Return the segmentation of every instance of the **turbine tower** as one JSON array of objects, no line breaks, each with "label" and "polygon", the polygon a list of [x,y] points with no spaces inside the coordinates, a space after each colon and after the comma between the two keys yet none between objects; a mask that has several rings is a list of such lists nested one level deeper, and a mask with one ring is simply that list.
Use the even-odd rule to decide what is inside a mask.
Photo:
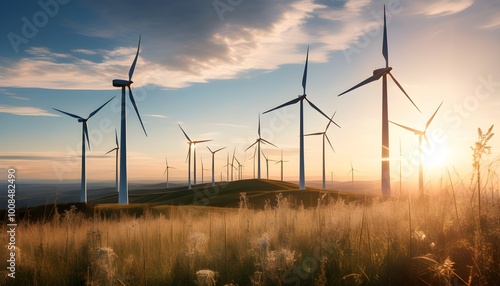
[{"label": "turbine tower", "polygon": [[422,198],[424,194],[423,173],[423,164],[422,143],[422,137],[424,137],[428,145],[429,144],[430,144],[428,139],[426,135],[426,131],[428,128],[433,119],[440,108],[443,102],[441,102],[441,103],[438,107],[434,113],[427,122],[424,130],[419,130],[412,128],[390,121],[392,123],[405,129],[414,133],[414,134],[419,136],[419,189],[420,195]]},{"label": "turbine tower", "polygon": [[139,37],[139,41],[137,51],[133,62],[129,70],[129,76],[128,80],[116,79],[112,81],[113,87],[121,87],[121,119],[120,162],[120,183],[119,200],[119,204],[128,204],[129,200],[128,195],[127,151],[127,122],[126,124],[127,116],[127,112],[126,93],[125,89],[128,88],[129,93],[129,97],[132,104],[138,117],[144,132],[147,137],[147,134],[138,110],[131,88],[131,84],[133,83],[132,78],[135,68],[137,61],[140,48],[141,37]]},{"label": "turbine tower", "polygon": [[212,156],[212,186],[216,185],[215,184],[214,169],[214,159],[215,153],[216,153],[226,148],[226,147],[221,148],[214,151],[212,151],[207,145],[207,149],[211,152]]},{"label": "turbine tower", "polygon": [[307,73],[308,63],[308,59],[309,47],[308,47],[303,75],[302,84],[303,90],[303,94],[298,96],[297,98],[289,101],[281,105],[267,111],[262,114],[264,114],[286,106],[294,104],[300,101],[300,110],[299,147],[299,189],[304,191],[305,187],[305,181],[304,146],[304,142],[303,119],[303,101],[306,100],[312,108],[313,108],[321,114],[340,128],[338,124],[333,121],[322,111],[307,98],[306,91]]},{"label": "turbine tower", "polygon": [[115,177],[116,192],[119,193],[119,146],[116,129],[115,128],[115,133],[116,147],[108,151],[105,155],[108,154],[113,151],[116,151],[115,158],[116,163],[115,164]]},{"label": "turbine tower", "polygon": [[392,67],[389,67],[388,54],[387,33],[385,9],[384,5],[384,23],[383,42],[382,53],[385,59],[386,64],[385,68],[380,68],[373,71],[373,75],[360,83],[338,95],[340,96],[364,85],[382,78],[382,143],[381,150],[382,156],[381,165],[381,183],[382,193],[385,198],[391,195],[390,186],[390,173],[389,150],[389,140],[388,117],[387,79],[388,74],[396,84],[416,108],[420,112],[418,108],[396,79],[391,73]]},{"label": "turbine tower", "polygon": [[86,147],[85,142],[86,140],[90,151],[90,142],[89,138],[88,131],[87,121],[97,113],[101,109],[115,97],[113,97],[106,102],[97,109],[90,113],[87,118],[83,118],[77,115],[70,113],[54,108],[53,109],[57,111],[67,115],[74,118],[78,119],[78,122],[82,123],[82,156],[81,177],[81,185],[80,202],[87,203],[87,189],[86,166]]},{"label": "turbine tower", "polygon": [[254,143],[248,147],[245,151],[246,151],[256,144],[257,144],[257,148],[258,160],[257,165],[258,165],[257,169],[258,169],[257,175],[259,180],[261,179],[261,165],[260,160],[261,146],[260,146],[262,141],[263,144],[269,144],[277,148],[277,146],[270,142],[266,140],[261,137],[260,119],[260,115],[259,113],[258,120],[258,137]]},{"label": "turbine tower", "polygon": [[207,140],[196,140],[198,141],[191,140],[187,134],[179,124],[180,129],[183,133],[188,141],[188,146],[189,144],[187,158],[189,162],[188,163],[188,190],[191,190],[191,180],[190,176],[191,172],[190,166],[191,162],[191,150],[193,146],[194,152],[194,156],[193,160],[194,164],[194,172],[193,177],[194,175],[193,185],[196,186],[196,151],[195,144],[200,143],[212,141],[211,139]]},{"label": "turbine tower", "polygon": [[335,112],[330,119],[324,131],[322,132],[313,133],[304,135],[305,136],[311,136],[322,135],[323,139],[322,144],[323,151],[322,160],[322,188],[326,190],[326,167],[325,152],[326,154],[325,145],[325,139],[327,140],[334,153],[335,151],[327,135],[327,131],[331,123],[334,116],[335,116],[336,112]]}]

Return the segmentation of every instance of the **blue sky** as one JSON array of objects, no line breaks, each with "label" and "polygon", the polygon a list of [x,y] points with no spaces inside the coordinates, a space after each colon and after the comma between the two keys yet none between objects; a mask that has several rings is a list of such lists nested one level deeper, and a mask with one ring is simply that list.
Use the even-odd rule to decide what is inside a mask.
[{"label": "blue sky", "polygon": [[[471,172],[471,152],[469,146],[475,141],[478,127],[486,129],[500,120],[496,112],[500,106],[500,57],[498,50],[500,39],[500,5],[498,1],[448,0],[428,1],[377,1],[361,0],[339,1],[272,0],[160,1],[108,1],[42,0],[37,2],[2,1],[0,53],[0,169],[3,174],[8,166],[17,168],[21,178],[58,180],[62,182],[80,178],[81,126],[73,119],[57,113],[53,107],[84,117],[112,97],[117,97],[89,121],[92,149],[88,153],[88,180],[114,180],[114,157],[103,153],[114,147],[114,128],[119,126],[119,90],[110,84],[114,78],[126,78],[141,33],[141,49],[134,77],[133,89],[148,135],[144,135],[136,116],[130,108],[128,124],[129,176],[131,180],[162,180],[166,155],[172,167],[171,178],[182,180],[187,177],[186,140],[176,124],[180,124],[193,139],[214,139],[205,145],[198,146],[198,157],[209,170],[210,154],[206,148],[229,147],[216,155],[216,174],[223,172],[227,153],[235,150],[237,158],[244,161],[244,178],[252,177],[252,151],[243,152],[257,138],[257,114],[294,98],[302,92],[301,82],[306,48],[310,46],[307,97],[327,114],[337,111],[335,120],[342,128],[330,128],[328,134],[336,151],[327,150],[327,172],[334,171],[336,180],[349,180],[350,160],[359,171],[359,179],[376,180],[380,179],[381,82],[376,82],[338,98],[338,94],[371,75],[373,70],[384,66],[381,50],[382,43],[383,5],[387,4],[389,56],[394,75],[423,112],[419,114],[393,83],[389,83],[389,118],[396,122],[421,129],[440,103],[445,102],[427,132],[432,145],[426,149],[426,180],[440,176],[445,167],[456,167],[465,175]],[[298,180],[298,104],[262,116],[263,137],[277,145],[278,149],[267,147],[263,151],[273,159],[278,159],[282,148],[285,155],[285,180]],[[418,137],[396,126],[390,126],[391,155],[394,183],[398,174],[399,144],[401,139],[405,178],[408,184],[416,182],[418,171],[415,158],[410,162]],[[321,137],[306,138],[306,179],[317,180],[321,174]],[[305,104],[305,133],[322,131],[328,122],[320,115]],[[271,178],[279,179],[279,165],[270,164]],[[492,159],[499,155],[499,139],[494,137]],[[202,167],[198,161],[198,177]]]}]

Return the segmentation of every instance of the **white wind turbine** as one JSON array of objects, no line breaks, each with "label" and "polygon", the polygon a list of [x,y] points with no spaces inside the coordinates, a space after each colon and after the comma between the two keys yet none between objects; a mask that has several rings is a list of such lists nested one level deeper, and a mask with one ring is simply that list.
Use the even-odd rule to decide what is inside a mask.
[{"label": "white wind turbine", "polygon": [[211,152],[212,156],[212,186],[216,185],[215,184],[214,169],[215,171],[214,166],[214,159],[215,153],[216,153],[226,148],[227,147],[220,148],[214,151],[212,151],[207,145],[207,149]]},{"label": "white wind turbine", "polygon": [[322,111],[307,98],[306,92],[307,72],[308,64],[308,60],[309,46],[307,52],[305,66],[303,74],[302,84],[303,90],[303,94],[298,96],[297,98],[289,101],[281,105],[267,111],[262,114],[264,114],[286,106],[294,104],[300,101],[300,116],[299,139],[299,189],[304,191],[305,187],[305,175],[304,152],[304,147],[303,114],[303,101],[306,100],[312,108],[313,108],[329,120],[339,127],[341,127],[333,121]]},{"label": "white wind turbine", "polygon": [[325,139],[327,140],[334,153],[335,151],[327,135],[327,131],[331,123],[334,116],[335,116],[336,112],[335,112],[330,119],[324,131],[322,132],[313,133],[304,135],[305,136],[311,136],[322,135],[323,140],[322,141],[323,154],[322,155],[322,188],[326,190],[326,167],[325,152],[326,154],[325,145]]},{"label": "white wind turbine", "polygon": [[260,158],[261,148],[261,142],[264,144],[268,144],[273,146],[277,148],[277,146],[270,142],[266,140],[261,137],[260,119],[260,115],[259,113],[258,120],[258,137],[255,142],[248,147],[245,151],[246,151],[256,144],[257,144],[257,148],[258,160],[257,165],[258,165],[257,169],[258,169],[257,175],[259,180],[261,179],[261,162]]},{"label": "white wind turbine", "polygon": [[183,133],[188,141],[188,153],[187,157],[188,161],[188,189],[191,190],[191,177],[190,179],[191,171],[191,150],[193,146],[194,152],[194,156],[193,160],[194,164],[194,172],[193,177],[194,175],[193,185],[196,186],[196,151],[195,144],[200,143],[212,141],[211,139],[207,140],[197,140],[195,141],[191,140],[187,134],[179,124],[180,129]]},{"label": "white wind turbine", "polygon": [[113,97],[106,102],[97,109],[90,113],[87,118],[83,118],[77,115],[70,113],[54,108],[53,109],[57,111],[67,115],[74,118],[78,119],[78,122],[82,123],[82,156],[81,177],[81,185],[80,202],[87,203],[87,189],[86,166],[86,148],[85,142],[86,140],[90,151],[90,142],[89,138],[88,131],[87,121],[97,113],[101,109],[115,97]]},{"label": "white wind turbine", "polygon": [[269,180],[269,161],[274,161],[276,160],[269,159],[269,157],[264,154],[262,150],[261,152],[264,157],[266,161],[266,170],[267,174],[266,179]]},{"label": "white wind turbine", "polygon": [[115,180],[115,184],[117,193],[119,193],[119,146],[116,129],[115,128],[115,133],[116,147],[108,151],[105,155],[108,154],[113,151],[116,151],[115,158],[116,163],[115,164],[115,176],[116,176]]},{"label": "white wind turbine", "polygon": [[165,166],[166,166],[165,170],[163,174],[164,176],[166,173],[166,187],[168,190],[169,186],[169,169],[175,169],[175,167],[171,167],[168,163],[168,160],[166,156],[165,159]]},{"label": "white wind turbine", "polygon": [[119,203],[122,204],[128,204],[129,199],[128,196],[127,151],[127,125],[126,121],[127,117],[127,110],[126,93],[125,89],[128,88],[129,94],[129,98],[133,106],[138,117],[144,132],[147,137],[147,134],[138,110],[131,88],[131,84],[133,83],[132,78],[135,68],[137,61],[140,48],[141,37],[139,37],[139,42],[136,54],[133,62],[129,70],[129,76],[128,80],[116,79],[112,81],[113,87],[121,87],[121,123],[120,156],[120,180]]},{"label": "white wind turbine", "polygon": [[281,150],[281,159],[274,164],[276,164],[280,163],[281,165],[281,181],[283,181],[283,165],[285,162],[289,162],[288,161],[284,161],[283,158],[283,150]]},{"label": "white wind turbine", "polygon": [[204,166],[202,157],[201,156],[201,160],[202,174],[202,186],[204,183],[204,171],[207,170],[208,172],[208,169],[205,169]]},{"label": "white wind turbine", "polygon": [[388,74],[400,89],[417,109],[420,113],[420,111],[416,105],[391,73],[392,67],[389,67],[388,60],[387,28],[386,24],[385,5],[384,7],[384,23],[383,42],[382,53],[385,59],[386,64],[385,68],[380,68],[373,71],[373,75],[360,83],[338,95],[340,96],[364,85],[382,78],[383,82],[382,87],[382,143],[381,150],[382,148],[381,173],[381,182],[382,194],[386,197],[391,195],[390,188],[390,172],[389,149],[388,109],[387,86],[387,76]]},{"label": "white wind turbine", "polygon": [[423,172],[423,166],[422,141],[422,137],[424,137],[428,145],[429,144],[430,144],[426,135],[426,131],[436,114],[440,108],[443,102],[441,102],[441,103],[438,107],[434,113],[429,119],[426,124],[424,131],[415,129],[390,121],[390,122],[407,130],[413,132],[414,134],[419,136],[419,188],[420,196],[424,196]]},{"label": "white wind turbine", "polygon": [[353,168],[353,165],[351,160],[350,162],[351,168],[349,172],[347,173],[352,175],[352,190],[354,187],[354,172],[357,171],[355,172],[360,172],[360,171]]}]

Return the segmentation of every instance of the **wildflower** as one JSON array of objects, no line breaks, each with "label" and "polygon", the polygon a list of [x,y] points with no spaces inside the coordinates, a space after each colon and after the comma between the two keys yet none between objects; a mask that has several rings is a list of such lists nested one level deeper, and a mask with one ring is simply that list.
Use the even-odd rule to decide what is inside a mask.
[{"label": "wildflower", "polygon": [[415,238],[420,241],[424,241],[426,238],[426,236],[424,232],[419,230],[415,230],[414,235]]},{"label": "wildflower", "polygon": [[197,279],[196,283],[197,285],[206,286],[215,286],[216,284],[216,277],[218,274],[218,273],[208,269],[203,269],[205,270],[198,270],[196,273]]}]

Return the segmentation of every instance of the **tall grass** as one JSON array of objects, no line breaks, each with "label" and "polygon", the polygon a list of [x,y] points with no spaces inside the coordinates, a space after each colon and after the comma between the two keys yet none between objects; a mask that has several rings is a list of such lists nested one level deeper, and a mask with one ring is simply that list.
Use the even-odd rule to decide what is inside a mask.
[{"label": "tall grass", "polygon": [[[363,203],[347,203],[325,196],[318,198],[318,207],[305,209],[302,205],[292,205],[290,198],[279,195],[262,210],[252,210],[245,207],[246,203],[239,209],[179,206],[149,206],[140,217],[114,206],[98,206],[93,216],[85,216],[74,208],[54,217],[51,221],[23,222],[17,228],[17,243],[22,258],[18,261],[15,281],[3,277],[2,284],[21,285],[226,285],[366,285],[500,285],[500,218],[498,200],[484,201],[482,207],[483,232],[478,234],[474,211],[470,206],[468,194],[456,186],[455,182],[447,187],[430,193],[430,199],[424,202],[417,200],[379,200]],[[1,241],[8,241],[4,226],[0,236]],[[2,269],[2,277],[8,273]]]}]

